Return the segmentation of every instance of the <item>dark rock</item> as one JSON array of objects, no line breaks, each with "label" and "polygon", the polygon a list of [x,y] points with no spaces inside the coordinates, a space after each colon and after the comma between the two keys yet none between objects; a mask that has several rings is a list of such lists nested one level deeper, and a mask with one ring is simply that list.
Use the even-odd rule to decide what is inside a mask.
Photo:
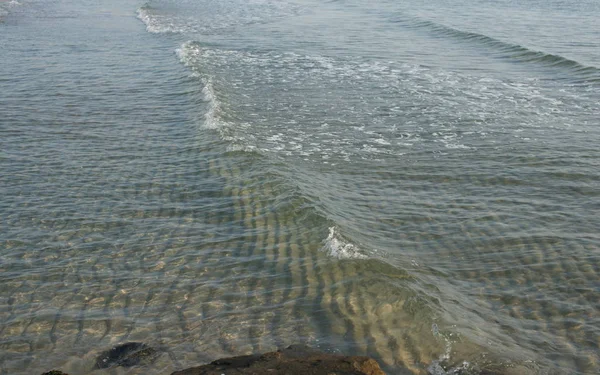
[{"label": "dark rock", "polygon": [[151,347],[150,347],[143,343],[135,342],[130,342],[116,346],[111,349],[100,354],[100,355],[96,361],[95,368],[98,369],[103,369],[117,366],[128,367],[145,364],[148,364],[158,357],[158,351]]},{"label": "dark rock", "polygon": [[259,355],[240,356],[216,360],[210,364],[175,372],[171,375],[228,375],[232,374],[259,375],[332,375],[385,375],[376,361],[368,357],[358,356],[345,356],[323,353],[304,346],[291,346],[286,349]]},{"label": "dark rock", "polygon": [[61,371],[57,370],[51,370],[53,371],[46,372],[41,375],[69,375]]}]

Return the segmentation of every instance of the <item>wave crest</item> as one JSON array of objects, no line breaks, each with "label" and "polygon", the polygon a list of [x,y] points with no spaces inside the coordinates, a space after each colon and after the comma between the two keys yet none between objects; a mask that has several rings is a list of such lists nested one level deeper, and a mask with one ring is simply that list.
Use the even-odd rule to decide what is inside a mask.
[{"label": "wave crest", "polygon": [[0,21],[1,23],[3,17],[7,15],[10,11],[10,9],[21,5],[22,4],[15,0],[10,0],[8,1],[3,1],[5,2],[0,1]]},{"label": "wave crest", "polygon": [[335,258],[342,259],[366,259],[369,257],[362,253],[361,249],[357,246],[347,241],[340,235],[335,227],[330,227],[328,236],[325,240],[322,250],[330,256]]},{"label": "wave crest", "polygon": [[146,26],[148,32],[157,34],[164,33],[177,33],[194,31],[193,28],[185,27],[185,23],[180,22],[180,20],[171,19],[168,16],[159,14],[154,8],[146,4],[137,10],[137,18],[141,20]]},{"label": "wave crest", "polygon": [[560,55],[534,50],[521,45],[503,41],[487,35],[462,30],[432,21],[415,18],[396,17],[394,22],[408,28],[419,29],[423,29],[437,35],[473,43],[477,43],[493,50],[498,58],[511,60],[519,63],[530,64],[537,64],[548,68],[561,69],[566,71],[580,83],[595,83],[600,82],[600,68],[593,66],[589,66],[579,62]]},{"label": "wave crest", "polygon": [[286,16],[292,16],[302,12],[298,6],[281,1],[265,0],[242,2],[235,0],[224,0],[216,2],[211,2],[206,7],[199,4],[184,2],[179,2],[160,9],[151,6],[147,3],[137,10],[137,18],[146,24],[147,31],[151,33],[201,33],[206,34],[217,33],[231,28],[258,23],[265,23]]}]

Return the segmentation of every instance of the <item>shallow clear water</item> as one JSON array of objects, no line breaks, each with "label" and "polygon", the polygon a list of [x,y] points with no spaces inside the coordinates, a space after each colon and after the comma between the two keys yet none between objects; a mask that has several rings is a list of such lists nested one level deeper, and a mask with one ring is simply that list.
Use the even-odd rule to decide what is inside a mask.
[{"label": "shallow clear water", "polygon": [[143,341],[164,351],[154,367],[108,370],[118,374],[163,374],[224,356],[266,351],[301,342],[327,351],[374,356],[389,373],[423,373],[436,360],[450,367],[467,362],[474,373],[595,374],[600,370],[600,236],[600,154],[598,150],[600,106],[599,4],[592,1],[435,1],[430,3],[383,1],[167,0],[103,2],[59,0],[0,1],[0,356],[0,374],[31,374],[58,367],[74,375],[90,373],[97,353],[121,341]]}]

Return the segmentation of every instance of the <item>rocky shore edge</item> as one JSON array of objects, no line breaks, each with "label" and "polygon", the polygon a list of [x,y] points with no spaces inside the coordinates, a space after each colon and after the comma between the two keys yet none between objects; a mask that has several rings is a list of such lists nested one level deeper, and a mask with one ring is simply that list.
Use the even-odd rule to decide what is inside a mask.
[{"label": "rocky shore edge", "polygon": [[[294,345],[278,351],[255,355],[246,355],[220,359],[207,364],[174,372],[170,375],[265,375],[361,375],[386,375],[374,359],[363,356],[349,356],[337,355],[321,352],[302,345]],[[160,354],[157,350],[142,343],[127,343],[112,348],[100,354],[93,369],[107,369],[118,366],[127,367],[142,365],[149,365]],[[41,375],[69,375],[59,370],[52,370]]]},{"label": "rocky shore edge", "polygon": [[[262,354],[237,356],[219,359],[207,364],[173,372],[171,375],[346,375],[386,375],[376,360],[365,356],[348,356],[323,352],[304,345],[293,345],[283,349]],[[94,367],[91,371],[101,369],[113,369],[117,367],[125,367],[140,366],[151,367],[156,359],[164,352],[141,342],[128,342],[114,347],[101,353],[97,358]],[[530,375],[534,373],[529,369],[521,365],[512,365],[494,369],[482,369],[467,362],[453,366],[441,360],[434,361],[423,371],[430,375]],[[41,375],[69,375],[59,370],[52,370]]]}]

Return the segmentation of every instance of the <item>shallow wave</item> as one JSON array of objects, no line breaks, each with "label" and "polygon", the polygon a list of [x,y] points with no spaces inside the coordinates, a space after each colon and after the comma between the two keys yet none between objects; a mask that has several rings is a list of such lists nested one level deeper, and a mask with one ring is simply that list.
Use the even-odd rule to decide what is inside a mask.
[{"label": "shallow wave", "polygon": [[529,63],[538,65],[549,68],[553,68],[567,72],[571,75],[575,83],[585,84],[586,83],[600,83],[600,68],[583,64],[579,62],[560,55],[534,50],[521,45],[503,41],[483,34],[473,32],[465,31],[436,22],[415,18],[397,17],[392,20],[396,23],[408,28],[423,29],[440,36],[452,38],[471,43],[475,43],[494,50],[496,57],[501,58],[520,63]]},{"label": "shallow wave", "polygon": [[222,140],[228,142],[228,151],[233,152],[239,151],[248,152],[256,152],[257,148],[252,142],[252,135],[244,132],[244,129],[250,127],[248,123],[239,121],[235,122],[227,119],[228,105],[222,101],[213,81],[216,78],[209,75],[203,74],[199,61],[205,57],[203,54],[204,50],[195,42],[186,42],[181,47],[176,50],[176,54],[184,65],[191,68],[193,77],[200,79],[203,86],[202,90],[204,102],[208,105],[202,123],[203,127],[217,132]]},{"label": "shallow wave", "polygon": [[242,25],[247,25],[257,23],[264,23],[284,16],[296,14],[300,11],[298,7],[287,3],[267,0],[259,1],[240,2],[235,0],[219,1],[206,0],[199,2],[176,2],[164,1],[159,4],[163,6],[146,4],[137,10],[137,17],[146,24],[148,33],[164,33],[187,34],[201,33],[206,34],[217,33],[223,30]]},{"label": "shallow wave", "polygon": [[[217,98],[211,78],[201,78],[204,86],[202,90],[205,102],[208,102],[208,108],[204,116],[205,117],[204,126],[209,129],[218,129],[224,126],[223,122],[219,120],[218,115],[221,105]],[[182,63],[192,69],[196,77],[200,76],[195,68],[195,64],[200,55],[200,50],[195,48],[190,43],[186,43],[178,49],[177,48],[176,53]]]},{"label": "shallow wave", "polygon": [[369,258],[359,247],[349,242],[343,238],[336,227],[329,227],[329,236],[325,239],[322,251],[335,258],[342,259],[364,259]]},{"label": "shallow wave", "polygon": [[513,141],[535,143],[541,123],[547,128],[565,129],[579,126],[564,108],[579,105],[581,115],[588,114],[593,118],[594,106],[583,108],[582,103],[591,103],[593,98],[587,98],[585,92],[547,88],[534,80],[519,82],[479,77],[404,63],[352,60],[287,52],[226,50],[189,40],[176,50],[179,58],[202,83],[208,107],[203,124],[206,128],[215,129],[223,139],[231,144],[231,150],[257,152],[323,164],[334,165],[359,160],[385,160],[423,152],[446,154],[475,152],[480,147],[500,147]]},{"label": "shallow wave", "polygon": [[159,16],[153,14],[153,8],[148,5],[144,5],[137,10],[137,18],[146,24],[147,31],[153,33],[162,33],[173,32],[174,30],[167,26],[163,26],[159,20]]},{"label": "shallow wave", "polygon": [[175,15],[171,15],[159,12],[158,10],[147,4],[137,9],[137,18],[146,24],[147,31],[151,33],[161,34],[162,33],[196,33],[208,30],[207,29],[199,26],[194,19]]},{"label": "shallow wave", "polygon": [[8,1],[0,1],[0,22],[3,21],[3,18],[10,13],[11,9],[12,9],[23,4],[15,0],[10,0]]}]

